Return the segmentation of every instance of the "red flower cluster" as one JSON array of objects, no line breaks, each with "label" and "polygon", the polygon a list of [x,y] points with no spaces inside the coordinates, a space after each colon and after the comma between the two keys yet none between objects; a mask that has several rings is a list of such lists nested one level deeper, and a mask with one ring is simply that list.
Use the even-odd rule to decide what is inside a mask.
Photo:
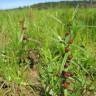
[{"label": "red flower cluster", "polygon": [[[64,68],[66,68],[66,70],[69,66],[73,57],[73,55],[72,54],[69,54],[69,52],[71,51],[70,48],[70,47],[73,42],[73,38],[71,37],[71,33],[70,32],[66,32],[65,35],[65,40],[67,36],[69,39],[68,44],[67,42],[67,47],[65,47],[64,51],[65,49],[65,55],[67,52],[69,55],[68,55],[65,65],[64,63]],[[65,89],[69,89],[69,86],[71,82],[69,82],[66,80],[70,77],[73,77],[73,74],[71,72],[63,71],[62,70],[61,77],[64,78],[62,83],[62,87]]]}]

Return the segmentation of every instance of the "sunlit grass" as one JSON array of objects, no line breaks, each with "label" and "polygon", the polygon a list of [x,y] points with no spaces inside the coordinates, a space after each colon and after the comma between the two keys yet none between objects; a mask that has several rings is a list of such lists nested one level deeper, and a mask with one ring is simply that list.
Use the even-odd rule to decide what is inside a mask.
[{"label": "sunlit grass", "polygon": [[[19,10],[3,11],[0,12],[0,76],[6,80],[8,81],[12,81],[18,84],[23,84],[28,83],[26,80],[26,76],[24,73],[29,63],[26,63],[21,65],[18,63],[20,55],[19,52],[21,52],[21,54],[26,56],[25,52],[22,46],[27,49],[29,48],[33,48],[39,51],[40,57],[40,59],[37,65],[40,75],[40,80],[45,91],[44,96],[48,96],[51,91],[56,95],[53,96],[58,96],[58,95],[60,91],[60,80],[61,79],[56,76],[60,71],[61,67],[62,59],[60,56],[62,55],[64,50],[64,46],[60,43],[59,39],[64,39],[65,32],[67,32],[68,31],[67,24],[71,22],[72,24],[72,29],[74,39],[74,43],[72,46],[72,52],[74,56],[74,60],[72,66],[68,69],[72,71],[76,74],[75,80],[76,78],[76,82],[73,85],[75,91],[72,94],[74,95],[70,95],[71,93],[68,95],[71,96],[81,96],[81,94],[87,94],[87,91],[88,92],[92,93],[88,90],[91,88],[93,94],[96,90],[95,86],[96,84],[95,79],[96,81],[96,58],[95,60],[96,52],[96,18],[95,20],[96,15],[95,8],[91,9],[87,8],[85,9],[81,8],[83,9],[78,8],[77,13],[76,11],[74,19],[72,22],[71,20],[74,14],[75,9],[73,8],[67,8],[63,9],[55,9],[43,10],[23,9]],[[26,28],[25,34],[30,38],[27,42],[23,44],[20,40],[21,40],[22,33],[21,31],[19,21],[24,18],[25,20],[24,24],[27,29]],[[27,81],[31,81],[31,79]],[[89,87],[89,89],[85,88]],[[88,95],[84,95],[82,96],[86,96]]]}]

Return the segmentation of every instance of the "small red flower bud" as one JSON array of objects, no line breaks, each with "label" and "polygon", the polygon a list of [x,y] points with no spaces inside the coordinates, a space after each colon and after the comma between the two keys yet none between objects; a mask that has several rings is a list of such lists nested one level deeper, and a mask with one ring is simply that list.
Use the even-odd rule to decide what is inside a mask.
[{"label": "small red flower bud", "polygon": [[70,48],[68,47],[66,47],[65,50],[66,53],[70,51]]},{"label": "small red flower bud", "polygon": [[66,36],[70,35],[70,32],[66,32],[65,35]]},{"label": "small red flower bud", "polygon": [[73,75],[73,74],[69,72],[62,71],[62,76],[66,78],[74,76]]},{"label": "small red flower bud", "polygon": [[64,66],[64,68],[68,68],[69,64],[66,63]]},{"label": "small red flower bud", "polygon": [[68,56],[67,60],[69,60],[69,61],[73,58],[72,54]]},{"label": "small red flower bud", "polygon": [[66,82],[62,84],[62,87],[66,89],[68,89],[70,84],[69,82]]},{"label": "small red flower bud", "polygon": [[70,37],[69,44],[72,44],[74,40],[75,39],[71,38]]}]

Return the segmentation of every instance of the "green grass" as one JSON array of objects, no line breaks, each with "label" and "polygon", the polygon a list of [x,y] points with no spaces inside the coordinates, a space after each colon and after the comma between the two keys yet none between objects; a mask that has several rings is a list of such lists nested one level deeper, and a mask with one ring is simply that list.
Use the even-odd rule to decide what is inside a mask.
[{"label": "green grass", "polygon": [[[74,78],[75,82],[71,87],[76,91],[72,92],[73,93],[68,92],[69,96],[95,96],[94,93],[96,93],[96,87],[95,89],[96,81],[96,58],[95,60],[96,54],[96,13],[95,8],[90,8],[82,9],[76,8],[78,9],[70,8],[66,8],[64,9],[58,9],[40,10],[26,9],[6,11],[0,11],[0,77],[7,81],[8,82],[15,82],[16,84],[23,85],[26,83],[30,84],[33,82],[32,79],[26,79],[27,76],[26,73],[28,71],[27,75],[30,72],[28,68],[25,67],[29,65],[29,62],[26,61],[25,63],[20,65],[18,62],[19,62],[19,57],[23,56],[27,54],[26,51],[27,49],[32,48],[38,51],[40,55],[39,61],[37,65],[37,69],[39,72],[40,78],[39,78],[43,88],[44,92],[44,96],[49,96],[50,92],[51,92],[55,95],[53,96],[58,96],[61,90],[60,87],[61,78],[55,75],[60,73],[64,68],[62,67],[66,59],[66,56],[62,57],[64,53],[64,49],[65,45],[59,42],[59,41],[64,39],[65,35],[65,34],[68,30],[67,24],[71,23],[72,25],[71,31],[74,38],[74,42],[72,46],[71,47],[72,53],[74,58],[71,65],[68,69],[68,70],[73,72],[75,73],[75,77]],[[23,19],[21,18],[25,18],[25,22],[24,23],[27,29],[26,29],[25,33],[30,39],[30,40],[24,43],[20,42],[22,33],[21,30],[19,22]],[[21,91],[20,96],[23,96],[22,92]],[[28,96],[29,95],[24,95],[24,96]]]}]

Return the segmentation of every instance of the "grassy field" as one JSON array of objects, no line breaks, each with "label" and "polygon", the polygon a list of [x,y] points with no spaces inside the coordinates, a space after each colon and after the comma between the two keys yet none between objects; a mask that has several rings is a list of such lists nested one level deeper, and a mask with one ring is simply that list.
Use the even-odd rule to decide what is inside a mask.
[{"label": "grassy field", "polygon": [[79,8],[77,5],[77,8],[54,9],[42,10],[35,10],[30,8],[24,9],[9,10],[5,11],[0,11],[0,96],[96,96],[96,40],[96,8]]}]

